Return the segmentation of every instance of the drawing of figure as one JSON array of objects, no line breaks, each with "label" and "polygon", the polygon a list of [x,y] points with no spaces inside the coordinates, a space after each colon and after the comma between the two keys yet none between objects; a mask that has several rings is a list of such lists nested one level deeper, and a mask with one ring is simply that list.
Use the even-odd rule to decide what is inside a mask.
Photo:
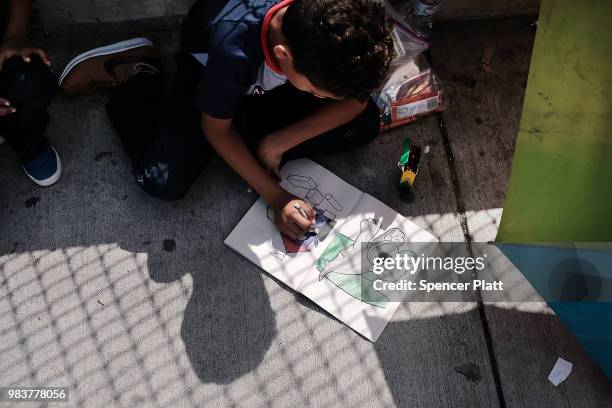
[{"label": "drawing of figure", "polygon": [[[393,228],[380,234],[380,220],[374,219],[363,219],[360,224],[360,229],[356,236],[351,237],[338,233],[317,260],[315,265],[319,273],[319,280],[326,279],[349,295],[365,303],[381,308],[385,308],[390,299],[383,293],[373,288],[371,284],[364,285],[363,279],[373,282],[378,279],[386,281],[397,281],[407,272],[403,270],[386,270],[381,275],[377,275],[372,271],[374,259],[392,257],[406,253],[415,256],[413,252],[403,247],[405,243],[405,235],[399,228]],[[361,247],[356,244],[362,242],[368,242],[363,254],[368,258],[362,264],[360,255]]]},{"label": "drawing of figure", "polygon": [[329,271],[334,270],[338,271],[341,268],[346,269],[346,264],[339,256],[345,256],[349,253],[360,249],[355,247],[356,242],[368,242],[375,237],[380,229],[380,220],[376,219],[365,219],[360,222],[360,227],[359,231],[356,235],[351,237],[338,233],[322,254],[316,261],[316,266],[320,273],[319,280],[322,280]]}]

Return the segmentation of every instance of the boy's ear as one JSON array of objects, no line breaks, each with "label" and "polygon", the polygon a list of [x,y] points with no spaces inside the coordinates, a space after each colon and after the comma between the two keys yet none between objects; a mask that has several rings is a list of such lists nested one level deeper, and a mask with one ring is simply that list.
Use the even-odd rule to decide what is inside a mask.
[{"label": "boy's ear", "polygon": [[279,60],[287,60],[291,61],[292,59],[292,55],[290,50],[288,46],[281,44],[276,44],[278,45],[274,46],[273,50],[275,57]]}]

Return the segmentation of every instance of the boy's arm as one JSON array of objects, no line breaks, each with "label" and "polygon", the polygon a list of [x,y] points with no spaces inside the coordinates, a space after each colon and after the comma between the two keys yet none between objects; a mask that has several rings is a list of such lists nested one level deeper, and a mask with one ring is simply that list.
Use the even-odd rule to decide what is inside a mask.
[{"label": "boy's arm", "polygon": [[[295,239],[299,237],[311,227],[315,214],[314,210],[306,203],[282,189],[258,162],[249,149],[244,141],[231,125],[231,120],[214,118],[203,112],[202,117],[202,130],[209,143],[216,151],[229,165],[235,171],[271,206],[275,213],[277,228],[283,233]],[[294,206],[296,204],[305,209],[308,219],[304,218]]]},{"label": "boy's arm", "polygon": [[268,135],[261,141],[258,147],[258,155],[267,168],[278,175],[280,162],[283,154],[292,148],[306,141],[349,122],[363,112],[367,106],[367,101],[363,103],[353,99],[344,101],[336,101],[324,106],[305,118],[298,121],[293,124]]},{"label": "boy's arm", "polygon": [[28,26],[31,7],[31,0],[10,0],[10,14],[6,30],[0,50],[0,70],[2,69],[2,65],[5,60],[14,56],[21,56],[25,62],[30,62],[30,55],[34,54],[40,57],[47,65],[51,64],[46,54],[43,50],[35,48],[29,48],[25,47],[26,43]]}]

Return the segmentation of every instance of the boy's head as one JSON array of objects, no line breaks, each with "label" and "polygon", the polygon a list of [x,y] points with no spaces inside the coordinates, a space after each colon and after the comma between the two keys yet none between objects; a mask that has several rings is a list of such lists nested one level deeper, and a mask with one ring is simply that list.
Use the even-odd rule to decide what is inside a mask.
[{"label": "boy's head", "polygon": [[288,46],[275,47],[274,52],[279,63],[290,82],[299,89],[319,96],[340,99],[348,99],[355,98],[364,102],[369,95],[379,87],[386,76],[393,54],[393,43],[390,26],[387,21],[383,2],[379,0],[295,0],[285,11],[282,22],[282,32]]}]

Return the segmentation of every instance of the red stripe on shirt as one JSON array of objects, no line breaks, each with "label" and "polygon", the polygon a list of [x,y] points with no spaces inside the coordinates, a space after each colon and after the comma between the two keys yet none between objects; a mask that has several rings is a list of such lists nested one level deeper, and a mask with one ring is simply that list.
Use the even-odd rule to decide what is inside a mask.
[{"label": "red stripe on shirt", "polygon": [[266,14],[262,23],[261,36],[261,40],[263,52],[266,64],[276,73],[280,75],[284,75],[283,71],[278,64],[269,47],[268,38],[268,34],[269,24],[271,20],[278,11],[283,8],[291,4],[295,0],[284,0],[270,8]]}]

